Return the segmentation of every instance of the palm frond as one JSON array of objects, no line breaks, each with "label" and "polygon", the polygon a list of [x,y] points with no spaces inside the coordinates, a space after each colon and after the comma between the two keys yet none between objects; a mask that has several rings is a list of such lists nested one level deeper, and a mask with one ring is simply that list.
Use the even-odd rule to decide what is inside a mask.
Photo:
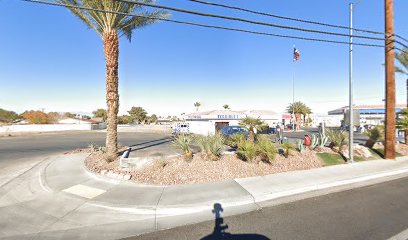
[{"label": "palm frond", "polygon": [[[104,32],[115,30],[120,36],[126,36],[130,41],[131,39],[133,30],[139,28],[158,22],[158,19],[165,19],[169,17],[168,12],[162,11],[148,11],[142,6],[137,4],[138,2],[147,3],[153,3],[155,0],[135,0],[135,3],[128,3],[112,0],[57,0],[61,3],[74,6],[72,7],[67,7],[70,11],[80,19],[90,28],[94,29],[101,38]],[[94,10],[80,9],[74,7],[82,7],[96,9]],[[129,14],[136,15],[140,16],[129,16]],[[125,14],[118,14],[123,13]]]}]

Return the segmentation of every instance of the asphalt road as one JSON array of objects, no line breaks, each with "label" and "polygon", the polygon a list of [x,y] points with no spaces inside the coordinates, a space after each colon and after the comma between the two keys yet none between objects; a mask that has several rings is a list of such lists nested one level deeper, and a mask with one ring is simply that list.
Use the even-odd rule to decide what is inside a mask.
[{"label": "asphalt road", "polygon": [[185,240],[204,239],[244,239],[248,240],[273,239],[291,239],[314,240],[323,239],[384,240],[396,235],[408,228],[408,177],[392,181],[370,186],[308,199],[268,208],[246,214],[222,218],[222,211],[216,210],[220,215],[220,219],[153,233],[127,239],[142,240],[165,239]]},{"label": "asphalt road", "polygon": [[[17,165],[54,154],[63,153],[63,152],[80,148],[85,148],[92,143],[99,145],[105,145],[105,141],[106,133],[97,131],[86,131],[84,132],[69,132],[55,133],[33,134],[24,136],[6,137],[0,137],[0,169],[13,165]],[[169,141],[160,141],[167,138],[169,135],[156,133],[124,132],[120,132],[118,135],[118,140],[119,144],[128,146],[133,145],[141,146],[140,148],[157,145],[162,142],[167,145]]]}]

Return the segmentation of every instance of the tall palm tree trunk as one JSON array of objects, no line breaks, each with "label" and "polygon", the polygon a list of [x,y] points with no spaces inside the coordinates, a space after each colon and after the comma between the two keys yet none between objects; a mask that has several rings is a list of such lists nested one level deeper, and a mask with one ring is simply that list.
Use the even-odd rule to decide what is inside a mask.
[{"label": "tall palm tree trunk", "polygon": [[117,117],[119,104],[118,83],[118,68],[119,46],[119,41],[117,32],[114,30],[106,31],[103,35],[104,52],[105,56],[106,64],[106,91],[107,113],[107,131],[106,142],[107,154],[110,156],[117,156]]}]

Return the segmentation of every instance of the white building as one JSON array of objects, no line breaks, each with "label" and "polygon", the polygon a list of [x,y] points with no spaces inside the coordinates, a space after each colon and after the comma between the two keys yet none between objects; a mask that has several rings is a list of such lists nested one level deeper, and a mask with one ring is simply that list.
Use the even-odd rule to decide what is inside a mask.
[{"label": "white building", "polygon": [[213,134],[218,130],[225,126],[238,126],[240,121],[247,116],[255,118],[259,118],[264,121],[267,125],[271,126],[275,126],[277,123],[282,121],[282,114],[278,114],[272,111],[262,110],[235,111],[231,110],[214,110],[212,111],[202,112],[198,112],[186,115],[186,120],[185,120],[189,127],[189,131],[192,133],[200,134],[204,135]]},{"label": "white building", "polygon": [[[359,123],[354,123],[357,125],[359,124],[363,126],[364,125],[368,124],[373,125],[379,125],[384,124],[385,116],[385,106],[383,105],[357,105],[352,108],[358,111],[360,116],[360,120]],[[348,106],[346,106],[341,108],[330,111],[327,113],[331,116],[335,116],[342,117],[344,120],[344,115],[348,110]],[[402,109],[406,107],[406,105],[402,104],[397,104],[395,108],[395,110],[396,114],[401,113]]]},{"label": "white building", "polygon": [[336,115],[318,114],[310,114],[309,116],[312,121],[310,124],[314,127],[318,127],[320,124],[320,123],[324,122],[326,127],[340,127],[344,117],[343,115]]}]

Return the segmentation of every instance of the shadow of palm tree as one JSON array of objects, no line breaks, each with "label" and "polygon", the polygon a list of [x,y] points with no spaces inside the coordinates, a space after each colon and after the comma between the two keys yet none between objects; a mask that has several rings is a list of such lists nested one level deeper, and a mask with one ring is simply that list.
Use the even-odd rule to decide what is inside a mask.
[{"label": "shadow of palm tree", "polygon": [[255,234],[232,234],[224,231],[228,229],[228,225],[224,224],[224,219],[220,216],[223,211],[222,205],[218,203],[214,203],[214,209],[211,211],[214,213],[215,217],[215,222],[214,231],[209,235],[202,238],[201,240],[269,240],[269,238],[263,235]]}]

